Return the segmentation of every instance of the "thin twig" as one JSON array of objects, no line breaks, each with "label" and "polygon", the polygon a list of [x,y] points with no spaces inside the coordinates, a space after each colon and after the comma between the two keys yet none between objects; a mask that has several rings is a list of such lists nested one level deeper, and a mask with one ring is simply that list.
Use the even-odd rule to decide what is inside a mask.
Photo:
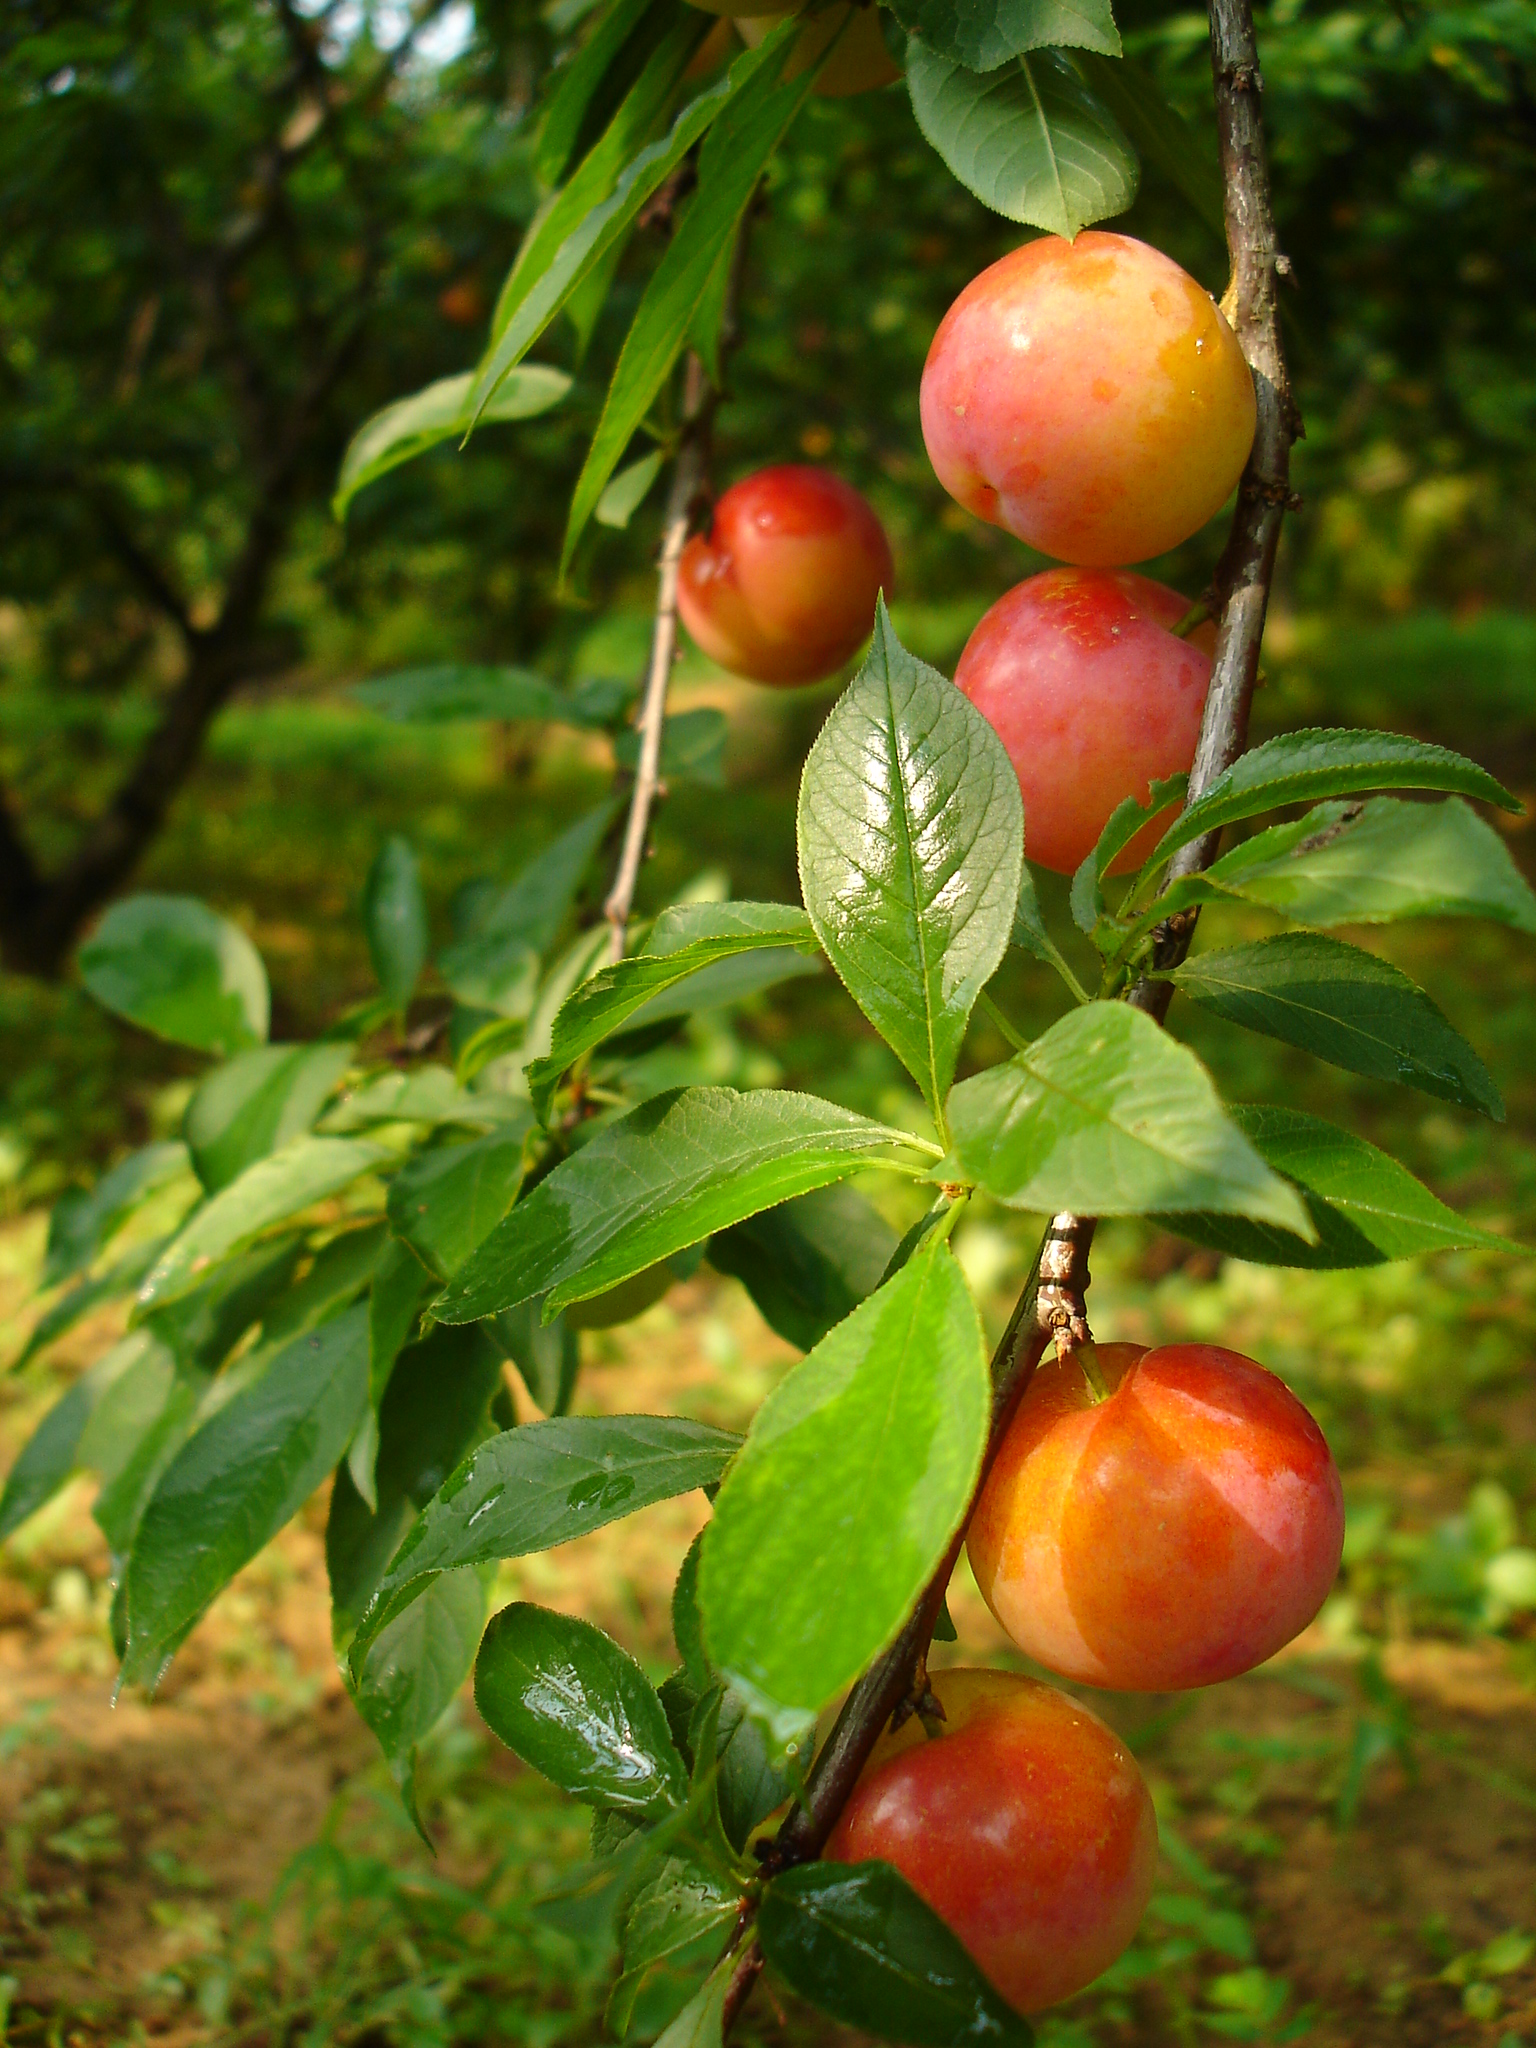
[{"label": "thin twig", "polygon": [[[1251,0],[1209,0],[1210,35],[1233,279],[1224,306],[1255,377],[1258,416],[1254,445],[1242,480],[1233,524],[1214,582],[1218,625],[1212,675],[1189,790],[1192,801],[1244,751],[1281,520],[1290,502],[1288,453],[1300,430],[1281,349],[1275,280],[1288,271],[1277,249],[1258,101],[1259,79]],[[964,1539],[963,1526],[894,1645],[857,1681],[810,1773],[804,1802],[789,1815],[763,1861],[770,1872],[819,1855],[879,1736],[922,1672],[935,1621]],[[993,1360],[993,1409],[983,1479],[1048,1343],[1060,1335],[1068,1346],[1088,1336],[1084,1301],[1095,1218],[1064,1214],[1054,1218]],[[1153,956],[1159,970],[1183,960],[1195,923],[1188,916],[1159,928]],[[726,1998],[727,2032],[762,1965],[755,1941],[743,1951]],[[1127,999],[1162,1022],[1172,995],[1171,982],[1142,980]],[[1174,857],[1175,874],[1197,873],[1213,860],[1220,835],[1209,835]]]}]

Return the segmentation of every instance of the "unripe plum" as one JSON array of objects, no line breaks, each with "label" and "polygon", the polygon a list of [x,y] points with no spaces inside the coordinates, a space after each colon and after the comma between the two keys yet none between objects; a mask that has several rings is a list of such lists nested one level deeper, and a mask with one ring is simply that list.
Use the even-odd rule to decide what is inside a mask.
[{"label": "unripe plum", "polygon": [[[1129,572],[1064,569],[1043,572],[1016,586],[985,613],[962,653],[954,680],[998,732],[1018,774],[1025,805],[1026,849],[1031,859],[1054,871],[1072,873],[1093,846],[1110,814],[1127,795],[1147,803],[1152,780],[1187,771],[1193,761],[1211,669],[1212,630],[1206,626],[1186,640],[1168,630],[1189,610],[1185,600],[1167,587]],[[1114,866],[1117,872],[1140,864],[1167,820],[1147,825]]]},{"label": "unripe plum", "polygon": [[878,592],[892,588],[893,568],[889,544],[875,512],[857,490],[828,471],[802,464],[766,468],[732,486],[718,500],[709,534],[693,536],[682,553],[677,608],[697,646],[722,667],[758,682],[789,685],[819,681],[837,670],[856,652],[871,630]]},{"label": "unripe plum", "polygon": [[1239,479],[1254,437],[1256,408],[1252,377],[1233,332],[1207,292],[1168,256],[1126,235],[1090,230],[1070,242],[1050,235],[1027,243],[979,274],[952,304],[931,344],[921,384],[921,421],[929,455],[941,483],[964,507],[1048,554],[1078,565],[1111,566],[1144,560],[1181,544],[1217,512]]},{"label": "unripe plum", "polygon": [[956,1668],[931,1675],[931,1688],[945,1711],[942,1732],[930,1738],[916,1716],[878,1742],[828,1842],[825,1856],[849,1863],[879,1858],[892,1864],[950,1928],[1003,1997],[1020,2012],[1035,2012],[1074,1994],[1105,1970],[1133,1938],[1151,1891],[1157,1852],[1156,1821],[1147,1787],[1130,1752],[1096,1715],[1055,1688],[1018,1675]]},{"label": "unripe plum", "polygon": [[[820,57],[844,23],[848,24],[811,90],[819,97],[847,97],[894,82],[903,75],[886,48],[877,5],[871,4],[834,5],[810,17],[784,63],[782,78],[786,81],[797,77]],[[748,45],[756,47],[779,21],[788,17],[782,13],[774,17],[760,16],[740,23],[740,32]]]},{"label": "unripe plum", "polygon": [[1178,1690],[1232,1678],[1269,1658],[1314,1618],[1334,1581],[1343,1547],[1344,1511],[1339,1477],[1326,1442],[1311,1415],[1280,1380],[1241,1354],[1206,1344],[1174,1344],[1147,1351],[1132,1345],[1099,1346],[1096,1358],[1109,1395],[1097,1402],[1077,1359],[1052,1360],[1039,1369],[1005,1437],[969,1527],[968,1552],[977,1583],[1000,1623],[1027,1654],[1064,1677],[1120,1691]]}]

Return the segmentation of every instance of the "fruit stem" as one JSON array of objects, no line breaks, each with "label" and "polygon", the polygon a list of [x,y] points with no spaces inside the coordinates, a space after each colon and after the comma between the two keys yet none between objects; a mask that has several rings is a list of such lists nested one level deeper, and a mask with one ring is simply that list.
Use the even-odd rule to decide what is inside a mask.
[{"label": "fruit stem", "polygon": [[1059,1336],[1057,1350],[1059,1356],[1073,1358],[1083,1372],[1094,1406],[1108,1399],[1111,1391],[1104,1377],[1097,1355],[1097,1348],[1091,1339],[1087,1343],[1063,1345]]},{"label": "fruit stem", "polygon": [[1194,601],[1180,619],[1169,629],[1175,637],[1188,638],[1198,627],[1212,618],[1213,614],[1211,598],[1207,595]]}]

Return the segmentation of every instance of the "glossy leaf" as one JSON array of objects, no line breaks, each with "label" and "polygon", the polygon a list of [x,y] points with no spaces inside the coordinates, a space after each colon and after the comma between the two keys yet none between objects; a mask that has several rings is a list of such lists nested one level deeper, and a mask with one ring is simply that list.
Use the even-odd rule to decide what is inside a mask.
[{"label": "glossy leaf", "polygon": [[650,1817],[683,1803],[687,1793],[687,1770],[673,1743],[663,1706],[638,1665],[617,1643],[586,1621],[520,1602],[498,1612],[487,1631],[475,1669],[475,1697],[478,1710],[492,1731],[527,1763],[575,1798]]},{"label": "glossy leaf", "polygon": [[767,58],[723,108],[699,148],[697,192],[675,228],[645,290],[621,350],[602,413],[574,492],[561,553],[560,572],[563,578],[578,541],[625,452],[655,403],[688,337],[693,318],[721,258],[733,240],[763,171],[815,84],[816,65],[792,79],[777,82],[783,55],[796,32],[783,23],[771,30],[759,53]]},{"label": "glossy leaf", "polygon": [[1147,863],[1149,868],[1210,830],[1292,803],[1390,789],[1430,790],[1469,796],[1515,812],[1521,806],[1487,771],[1451,750],[1398,735],[1341,729],[1304,729],[1279,735],[1246,752],[1170,827]]},{"label": "glossy leaf", "polygon": [[1278,1228],[1231,1217],[1176,1215],[1164,1219],[1170,1229],[1228,1255],[1257,1263],[1323,1270],[1369,1266],[1439,1250],[1462,1248],[1518,1252],[1527,1250],[1458,1216],[1393,1158],[1359,1137],[1313,1116],[1278,1107],[1244,1107],[1233,1112],[1236,1121],[1269,1164],[1297,1185],[1316,1229],[1317,1243],[1309,1244]]},{"label": "glossy leaf", "polygon": [[555,940],[612,819],[613,806],[606,802],[576,821],[510,882],[494,893],[475,920],[472,929],[442,953],[438,965],[445,980],[462,1003],[497,1010],[507,1016],[527,1017],[537,984],[537,961]]},{"label": "glossy leaf", "polygon": [[1191,999],[1225,1019],[1296,1046],[1349,1071],[1398,1082],[1502,1120],[1504,1109],[1498,1090],[1479,1057],[1426,994],[1395,966],[1343,941],[1295,931],[1249,944],[1203,953],[1167,975]]},{"label": "glossy leaf", "polygon": [[[587,179],[585,163],[541,226],[537,244],[526,243],[497,307],[493,345],[479,371],[472,404],[484,405],[561,309],[574,289],[629,229],[644,204],[706,133],[736,95],[744,91],[765,63],[776,62],[783,40],[771,38],[762,47],[739,55],[723,78],[682,107],[667,135],[625,159],[622,174],[605,153],[600,172]],[[616,120],[626,150],[655,119],[707,27],[680,20],[677,35],[657,51],[632,93],[642,120],[632,120],[624,108]]]},{"label": "glossy leaf", "polygon": [[930,1238],[903,1269],[827,1335],[765,1400],[717,1498],[700,1557],[699,1596],[710,1660],[771,1725],[817,1712],[891,1641],[965,1514],[986,1439],[990,1394],[984,1337],[967,1286],[944,1241]]},{"label": "glossy leaf", "polygon": [[881,601],[871,651],[854,682],[832,710],[807,759],[800,789],[797,828],[802,893],[817,936],[856,1002],[913,1074],[937,1122],[976,998],[1001,961],[1011,933],[1023,856],[1023,812],[1017,776],[992,726],[950,682],[900,647]]},{"label": "glossy leaf", "polygon": [[0,1541],[6,1538],[57,1493],[79,1467],[82,1440],[96,1406],[115,1381],[129,1371],[154,1341],[149,1332],[137,1331],[122,1340],[76,1378],[45,1415],[15,1459],[0,1494]]},{"label": "glossy leaf", "polygon": [[183,1143],[175,1140],[151,1143],[128,1154],[98,1179],[90,1190],[68,1190],[58,1198],[50,1215],[45,1261],[39,1285],[46,1290],[88,1268],[128,1217],[150,1196],[186,1172],[189,1156]]},{"label": "glossy leaf", "polygon": [[569,1541],[650,1504],[715,1483],[740,1440],[728,1432],[671,1416],[558,1417],[501,1432],[459,1465],[424,1511],[390,1564],[357,1635],[363,1645],[440,1571],[520,1556]]},{"label": "glossy leaf", "polygon": [[576,725],[586,724],[574,702],[538,673],[518,667],[451,663],[403,671],[355,686],[350,693],[354,701],[382,716],[401,722],[434,724],[474,720],[554,720]]},{"label": "glossy leaf", "polygon": [[914,2048],[1031,2048],[1032,2031],[992,1987],[956,1936],[890,1864],[876,1862],[848,1865],[816,1861],[785,1872],[770,1884],[761,1903],[756,1932],[770,1965],[795,1991],[843,2023]]},{"label": "glossy leaf", "polygon": [[127,1642],[121,1679],[154,1686],[168,1661],[220,1589],[297,1513],[339,1460],[367,1403],[367,1310],[357,1307],[281,1349],[259,1377],[231,1397],[185,1444],[162,1477],[140,1521],[126,1576]]},{"label": "glossy leaf", "polygon": [[896,0],[894,11],[904,27],[937,54],[978,73],[986,73],[1027,52],[1059,46],[1099,51],[1118,58],[1121,46],[1108,0]]},{"label": "glossy leaf", "polygon": [[608,2030],[617,2039],[651,2039],[689,2005],[701,1978],[708,1976],[738,1915],[739,1896],[731,1886],[695,1864],[676,1857],[668,1859],[640,1888],[626,1915],[622,1941],[623,1969],[609,2000],[605,2017]]},{"label": "glossy leaf", "polygon": [[1093,935],[1104,913],[1103,880],[1117,858],[1122,854],[1143,827],[1174,804],[1182,801],[1188,785],[1188,776],[1182,774],[1151,782],[1148,801],[1144,805],[1133,796],[1121,800],[1107,821],[1095,845],[1077,869],[1071,885],[1070,904],[1075,924],[1085,933]]},{"label": "glossy leaf", "polygon": [[845,1184],[838,1183],[763,1212],[710,1238],[709,1261],[717,1270],[740,1280],[772,1330],[806,1352],[879,1286],[897,1243],[896,1233],[864,1198]]},{"label": "glossy leaf", "polygon": [[190,1290],[208,1265],[242,1247],[263,1231],[340,1192],[361,1175],[393,1156],[388,1148],[364,1140],[300,1136],[275,1153],[255,1163],[198,1209],[161,1255],[139,1289],[139,1311],[165,1303]]},{"label": "glossy leaf", "polygon": [[431,1272],[444,1279],[456,1272],[510,1210],[525,1172],[524,1137],[515,1127],[473,1141],[418,1153],[399,1172],[388,1191],[387,1212],[392,1229]]},{"label": "glossy leaf", "polygon": [[254,1047],[208,1073],[191,1095],[183,1121],[183,1135],[198,1176],[210,1194],[228,1186],[248,1168],[311,1128],[350,1065],[353,1049],[348,1042],[319,1040],[315,1043]]},{"label": "glossy leaf", "polygon": [[1306,1213],[1294,1189],[1270,1170],[1224,1111],[1209,1077],[1195,1056],[1140,1012],[1122,1003],[1094,1002],[1068,1014],[1016,1058],[959,1084],[950,1100],[954,1149],[964,1173],[1005,1205],[1047,1214],[1068,1210],[1096,1216],[1198,1209],[1243,1214],[1310,1236]]},{"label": "glossy leaf", "polygon": [[1092,91],[1116,119],[1145,165],[1153,165],[1182,195],[1216,236],[1225,239],[1224,193],[1215,147],[1195,132],[1165,96],[1153,74],[1129,57],[1100,55],[1083,48],[1073,60]]},{"label": "glossy leaf", "polygon": [[648,955],[672,954],[705,940],[743,938],[766,944],[814,945],[814,929],[804,911],[794,905],[746,900],[692,902],[670,905],[658,915],[641,949]]},{"label": "glossy leaf", "polygon": [[535,417],[558,406],[570,390],[572,378],[552,366],[524,364],[500,382],[494,396],[477,414],[470,401],[476,379],[473,371],[442,378],[406,398],[390,403],[367,420],[354,434],[343,455],[332,505],[333,516],[343,521],[357,492],[392,470],[448,440],[461,441],[473,421],[507,422]]},{"label": "glossy leaf", "polygon": [[96,1002],[139,1027],[174,1043],[225,1056],[266,1040],[270,1002],[266,971],[254,946],[239,928],[194,898],[141,893],[111,905],[77,956],[81,979]]},{"label": "glossy leaf", "polygon": [[782,948],[787,943],[814,946],[814,935],[803,913],[786,907],[777,929],[765,924],[735,933],[697,939],[690,945],[664,953],[647,952],[626,958],[588,978],[566,1000],[553,1021],[550,1055],[529,1065],[528,1081],[535,1110],[545,1118],[561,1076],[579,1059],[622,1028],[634,1013],[718,961],[761,948]]},{"label": "glossy leaf", "polygon": [[398,1012],[405,1012],[428,955],[429,934],[426,904],[417,860],[410,841],[397,833],[387,837],[368,874],[363,897],[363,920],[372,964],[382,992]]},{"label": "glossy leaf", "polygon": [[1065,56],[1043,49],[983,74],[965,67],[914,35],[907,44],[907,81],[918,126],[957,179],[991,209],[1009,219],[1069,238],[1088,225],[1124,212],[1136,195],[1139,171],[1135,150],[1106,106],[1090,92]]},{"label": "glossy leaf", "polygon": [[543,1294],[547,1313],[602,1292],[667,1257],[767,1207],[840,1179],[904,1139],[902,1134],[835,1105],[785,1091],[693,1088],[670,1090],[639,1105],[554,1169],[497,1226],[433,1304],[433,1315],[446,1322],[469,1322]]},{"label": "glossy leaf", "polygon": [[1209,876],[1226,891],[1274,909],[1301,924],[1320,927],[1422,916],[1481,916],[1536,935],[1536,897],[1499,834],[1459,798],[1428,806],[1383,797],[1355,807],[1340,803],[1320,806],[1302,819],[1256,835],[1216,862]]}]

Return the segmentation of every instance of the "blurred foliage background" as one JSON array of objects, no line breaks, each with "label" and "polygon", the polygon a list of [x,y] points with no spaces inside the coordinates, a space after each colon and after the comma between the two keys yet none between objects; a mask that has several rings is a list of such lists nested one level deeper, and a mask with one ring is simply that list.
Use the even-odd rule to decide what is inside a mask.
[{"label": "blurred foliage background", "polygon": [[[328,505],[346,438],[378,406],[476,361],[497,289],[535,205],[529,109],[582,19],[581,0],[301,5],[288,0],[16,0],[0,25],[0,794],[0,1261],[16,1317],[50,1199],[180,1116],[192,1063],[109,1022],[69,981],[72,941],[123,883],[201,894],[250,928],[273,975],[275,1038],[307,1035],[370,986],[356,900],[383,835],[403,830],[419,849],[440,934],[462,884],[515,866],[603,785],[597,753],[530,728],[394,726],[349,701],[357,680],[423,661],[515,661],[565,680],[637,673],[648,633],[656,496],[620,531],[590,530],[571,594],[553,586],[565,505],[627,320],[662,245],[659,227],[635,236],[589,335],[562,321],[538,353],[577,376],[561,410],[439,451],[367,488],[339,527]],[[1275,1277],[1124,1225],[1095,1252],[1100,1334],[1217,1334],[1284,1370],[1320,1414],[1347,1474],[1352,1542],[1322,1661],[1290,1689],[1262,1677],[1134,1727],[1165,1806],[1169,1890],[1115,1984],[1047,2031],[1054,2048],[1129,2040],[1536,2041],[1532,1613],[1505,1558],[1536,1543],[1536,1283],[1525,1264],[1464,1255],[1362,1275]],[[1536,802],[1536,12],[1526,0],[1442,6],[1278,0],[1258,16],[1278,209],[1295,276],[1287,327],[1306,424],[1265,657],[1259,726],[1374,723],[1457,744]],[[444,1865],[424,1864],[355,1739],[323,1738],[336,1803],[279,1894],[245,1872],[246,1905],[231,1905],[175,1832],[131,1819],[48,1700],[78,1684],[103,1694],[100,1562],[78,1511],[5,1553],[22,1646],[0,1673],[43,1672],[1,1743],[27,1766],[10,1826],[0,1991],[18,2039],[555,2040],[594,2037],[606,1962],[527,1917],[528,1892],[580,1844],[572,1813],[492,1759],[467,1719],[448,1725],[432,1763]],[[898,89],[806,108],[755,220],[739,347],[715,440],[718,485],[768,460],[824,460],[871,494],[893,538],[903,639],[947,667],[984,608],[1039,563],[943,496],[922,453],[916,389],[930,335],[956,290],[1018,237],[949,180]],[[1536,1241],[1536,985],[1524,940],[1499,930],[1419,925],[1380,941],[1484,1051],[1510,1103],[1500,1131],[1174,1013],[1232,1096],[1297,1102],[1384,1141],[1450,1201]],[[794,896],[792,797],[803,752],[836,691],[754,692],[686,656],[675,700],[727,711],[726,789],[679,782],[659,815],[645,903],[718,869],[741,896]],[[875,1111],[903,1084],[895,1065],[825,978],[694,1028],[721,1078],[801,1084]],[[596,1351],[671,1406],[664,1364],[712,1419],[738,1421],[781,1361],[730,1288],[699,1283]],[[299,1548],[245,1586],[200,1743],[237,1699],[274,1744],[321,1726],[325,1659],[294,1621],[316,1562]],[[1122,0],[1125,39],[1213,148],[1203,18],[1148,0]],[[665,1617],[644,1563],[599,1552],[576,1598],[632,1589],[603,1618],[664,1669]],[[1221,291],[1220,245],[1152,170],[1126,222]],[[164,1936],[131,1996],[92,1990],[92,1939],[121,1895]],[[997,1217],[974,1226],[966,1256],[994,1315],[1018,1276],[1023,1238]],[[58,1383],[52,1368],[4,1382],[0,1421],[12,1449]],[[1150,571],[1193,594],[1216,559],[1220,524]],[[1021,1023],[1048,1022],[1055,994],[1026,962],[1003,991]],[[807,2022],[763,2005],[753,2027],[800,2038]],[[66,1972],[44,2002],[28,1989],[41,1956]],[[1516,820],[1510,845],[1529,872],[1536,841]]]}]

